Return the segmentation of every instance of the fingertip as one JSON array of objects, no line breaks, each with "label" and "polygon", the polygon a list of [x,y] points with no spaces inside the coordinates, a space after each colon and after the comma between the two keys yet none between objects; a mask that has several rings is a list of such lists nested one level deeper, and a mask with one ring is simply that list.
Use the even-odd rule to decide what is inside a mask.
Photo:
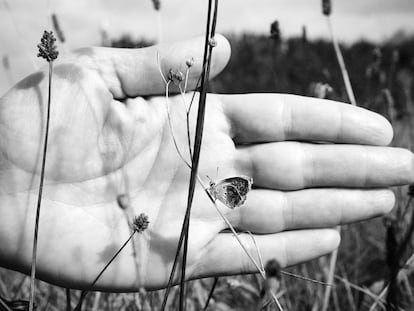
[{"label": "fingertip", "polygon": [[377,139],[376,143],[379,145],[386,146],[390,144],[392,140],[394,135],[393,128],[390,122],[383,116],[379,114],[375,113],[376,116],[378,120],[378,125],[379,123],[378,129],[377,136],[373,136],[374,139]]},{"label": "fingertip", "polygon": [[[186,58],[194,60],[194,65],[191,69],[189,73],[188,89],[194,89],[197,83],[202,72],[203,66],[204,48],[205,38],[200,36],[187,41],[187,49]],[[225,68],[229,61],[231,54],[231,49],[229,41],[221,34],[216,34],[214,38],[216,42],[216,46],[212,49],[212,53],[210,67],[210,79],[216,76]],[[185,64],[185,59],[183,61]]]},{"label": "fingertip", "polygon": [[286,259],[281,263],[285,266],[290,266],[305,262],[306,261],[314,259],[332,252],[338,248],[341,240],[339,229],[331,228],[333,229],[316,229],[293,231],[285,233],[286,251]]},{"label": "fingertip", "polygon": [[414,154],[410,150],[402,148],[389,148],[390,152],[389,157],[393,157],[388,160],[392,165],[390,171],[390,173],[394,178],[393,182],[388,185],[403,185],[410,184],[414,183]]},{"label": "fingertip", "polygon": [[217,75],[225,68],[229,61],[231,54],[231,47],[229,42],[224,36],[220,34],[216,34],[215,37],[217,44],[217,45],[213,50],[211,68],[211,72],[210,70],[211,77],[213,77]]},{"label": "fingertip", "polygon": [[327,253],[328,253],[338,248],[340,244],[341,240],[341,238],[340,231],[336,229],[326,229],[326,232],[324,236],[325,237],[325,241],[326,249]]},{"label": "fingertip", "polygon": [[330,229],[321,229],[315,230],[310,233],[315,236],[309,235],[309,241],[314,241],[315,252],[312,257],[316,257],[324,255],[329,253],[333,251],[339,247],[341,241],[340,230],[336,228]]},{"label": "fingertip", "polygon": [[375,217],[382,216],[389,213],[393,208],[396,200],[395,195],[393,191],[389,189],[384,189],[376,191],[375,196],[371,199],[374,200],[373,204],[373,212],[376,213],[372,216]]},{"label": "fingertip", "polygon": [[354,132],[354,135],[359,136],[358,140],[355,136],[352,140],[359,141],[359,143],[381,146],[386,146],[390,144],[393,138],[393,128],[389,121],[381,115],[377,113],[364,108],[347,105],[349,114],[344,114],[343,123],[344,121],[343,127],[348,128],[348,132],[352,132],[352,128],[359,130]]}]

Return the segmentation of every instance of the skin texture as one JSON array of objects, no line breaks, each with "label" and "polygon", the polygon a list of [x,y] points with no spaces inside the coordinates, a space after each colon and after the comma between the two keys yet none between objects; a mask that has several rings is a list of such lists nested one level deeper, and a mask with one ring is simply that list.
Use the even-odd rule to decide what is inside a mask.
[{"label": "skin texture", "polygon": [[[85,289],[129,236],[127,218],[117,203],[117,195],[129,194],[132,214],[147,213],[151,225],[145,232],[134,236],[139,265],[137,271],[130,242],[96,284],[96,289],[115,291],[133,291],[142,286],[148,289],[162,288],[166,285],[173,260],[185,209],[190,171],[178,155],[173,143],[166,112],[165,86],[157,65],[157,52],[161,62],[160,69],[166,75],[170,69],[186,71],[185,61],[193,56],[195,62],[190,71],[189,89],[194,87],[201,70],[203,39],[137,50],[99,48],[83,49],[56,61],[53,82],[51,123],[40,224],[37,266],[37,277],[57,285]],[[330,252],[338,246],[340,237],[334,226],[379,216],[390,211],[394,204],[394,195],[387,187],[413,182],[413,155],[408,150],[387,147],[393,136],[390,124],[379,115],[344,103],[278,94],[214,95],[208,94],[199,176],[208,185],[207,175],[216,180],[239,175],[252,176],[254,181],[245,205],[233,211],[219,204],[221,210],[240,231],[251,231],[264,261],[276,258],[283,267],[300,263]],[[30,269],[33,235],[47,97],[47,67],[20,82],[0,99],[0,265],[27,273]],[[255,272],[254,267],[231,234],[223,231],[227,227],[198,183],[191,216],[187,274],[189,278]],[[171,96],[169,101],[174,136],[184,157],[189,160],[183,98],[188,104],[191,94]],[[212,75],[217,75],[225,66],[230,56],[229,43],[219,35],[213,54]],[[251,236],[242,233],[240,237],[253,256],[258,257]],[[197,106],[197,95],[190,116],[190,126],[194,128]]]}]

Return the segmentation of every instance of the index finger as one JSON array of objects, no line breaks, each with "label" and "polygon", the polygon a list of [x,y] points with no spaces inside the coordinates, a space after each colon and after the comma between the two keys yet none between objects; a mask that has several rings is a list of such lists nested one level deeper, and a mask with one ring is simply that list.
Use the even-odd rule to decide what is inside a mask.
[{"label": "index finger", "polygon": [[387,145],[392,141],[393,131],[391,125],[385,118],[378,114],[365,109],[334,101],[287,94],[248,94],[244,95],[219,95],[223,103],[226,114],[230,121],[234,140],[238,143],[271,142],[289,140],[324,141],[338,143],[344,143],[378,145]]}]

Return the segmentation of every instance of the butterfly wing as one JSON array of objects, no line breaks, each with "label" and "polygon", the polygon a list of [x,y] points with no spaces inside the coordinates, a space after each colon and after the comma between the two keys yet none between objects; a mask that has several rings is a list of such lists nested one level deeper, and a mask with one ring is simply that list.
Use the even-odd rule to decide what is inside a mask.
[{"label": "butterfly wing", "polygon": [[223,184],[219,186],[216,186],[215,191],[215,198],[222,202],[223,204],[232,209],[239,206],[243,204],[245,200],[239,193],[235,187],[229,184]]},{"label": "butterfly wing", "polygon": [[225,179],[221,182],[228,183],[234,186],[240,194],[242,196],[246,196],[249,191],[251,190],[251,185],[252,187],[253,179],[250,177],[244,176],[241,176],[237,177],[233,177]]},{"label": "butterfly wing", "polygon": [[252,183],[252,179],[248,177],[232,177],[223,180],[214,185],[214,197],[233,210],[236,207],[242,206],[245,202],[247,193],[250,191]]}]

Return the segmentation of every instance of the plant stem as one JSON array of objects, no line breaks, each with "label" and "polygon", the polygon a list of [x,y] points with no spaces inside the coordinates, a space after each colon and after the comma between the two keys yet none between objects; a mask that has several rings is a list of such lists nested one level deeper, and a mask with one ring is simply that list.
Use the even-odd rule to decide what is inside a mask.
[{"label": "plant stem", "polygon": [[180,291],[180,310],[184,310],[185,277],[187,247],[188,243],[188,235],[190,215],[195,186],[197,175],[202,138],[205,112],[205,105],[207,90],[207,84],[209,73],[211,58],[211,54],[212,48],[209,44],[210,39],[214,37],[217,14],[217,4],[218,0],[215,0],[215,10],[212,27],[210,27],[211,16],[212,0],[209,0],[208,9],[205,42],[204,50],[203,67],[201,79],[201,91],[200,93],[196,127],[191,169],[187,206],[178,244],[172,269],[167,286],[162,305],[161,310],[165,310],[165,308],[169,293],[172,285],[179,256],[183,242],[184,242],[184,248],[183,253],[181,274]]},{"label": "plant stem", "polygon": [[204,311],[207,310],[208,307],[211,299],[213,295],[215,289],[218,282],[219,277],[215,277],[214,280],[213,284],[211,288],[207,299],[205,305],[203,309]]},{"label": "plant stem", "polygon": [[71,311],[71,292],[70,288],[66,288],[66,311]]},{"label": "plant stem", "polygon": [[34,307],[35,283],[36,264],[37,254],[38,231],[39,227],[41,202],[43,191],[43,186],[45,171],[48,138],[49,132],[50,115],[51,97],[52,82],[53,68],[53,63],[51,60],[49,63],[49,70],[48,93],[47,115],[46,118],[46,127],[45,131],[43,151],[40,181],[37,204],[35,225],[34,234],[33,246],[31,268],[30,291],[29,300],[29,311],[33,311]]},{"label": "plant stem", "polygon": [[181,269],[180,290],[180,299],[179,310],[181,311],[185,310],[185,288],[186,264],[188,248],[188,235],[190,223],[190,215],[197,177],[203,132],[205,112],[206,99],[212,52],[213,47],[210,43],[210,40],[214,39],[218,5],[218,0],[214,0],[214,11],[212,19],[212,24],[210,29],[211,14],[212,0],[209,0],[204,52],[203,67],[203,72],[201,80],[201,90],[198,109],[196,125],[195,138],[193,152],[191,172],[190,179],[188,196],[187,207],[184,224],[184,245]]},{"label": "plant stem", "polygon": [[[339,249],[335,249],[332,253],[331,255],[330,262],[329,271],[327,281],[328,284],[333,284],[335,268],[337,260],[338,250]],[[328,310],[329,305],[329,301],[332,289],[332,288],[333,287],[330,286],[326,287],[323,304],[322,311],[324,311]],[[340,231],[340,225],[336,228]]]},{"label": "plant stem", "polygon": [[3,299],[4,298],[0,297],[0,310],[8,311],[12,311],[12,310]]},{"label": "plant stem", "polygon": [[327,16],[327,21],[330,34],[336,55],[340,68],[344,82],[349,101],[352,105],[357,106],[356,101],[350,80],[345,64],[340,48],[339,44],[334,33],[332,23],[330,17],[331,16]]},{"label": "plant stem", "polygon": [[[89,288],[92,288],[106,270],[119,254],[125,247],[133,237],[136,232],[137,231],[133,231],[133,232],[120,248],[113,256],[90,285]],[[81,295],[78,303],[74,310],[75,311],[80,311],[82,307],[83,300],[84,300],[89,291],[84,289],[81,293]]]}]

